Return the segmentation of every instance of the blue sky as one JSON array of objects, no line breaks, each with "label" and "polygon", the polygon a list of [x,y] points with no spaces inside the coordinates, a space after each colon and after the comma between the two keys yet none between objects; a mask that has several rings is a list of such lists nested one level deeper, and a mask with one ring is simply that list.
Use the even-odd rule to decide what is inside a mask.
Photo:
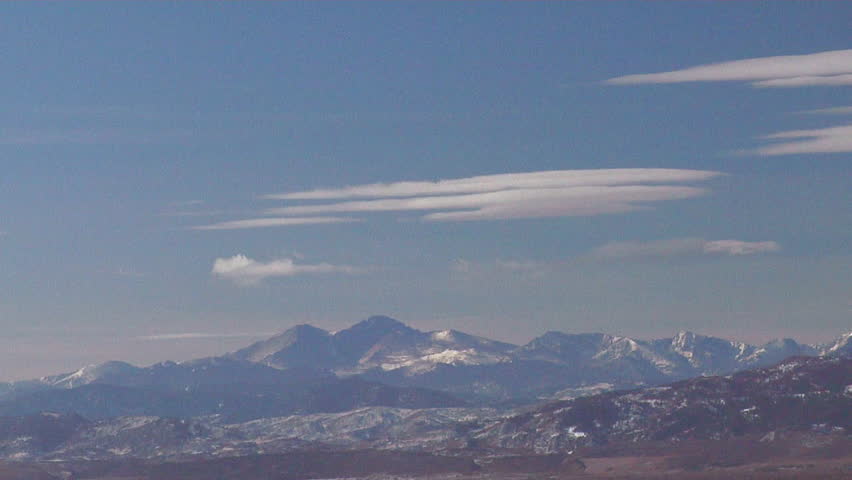
[{"label": "blue sky", "polygon": [[546,330],[611,332],[642,337],[665,336],[684,329],[756,342],[783,336],[821,342],[850,329],[852,270],[852,90],[849,25],[852,5],[842,2],[694,2],[144,3],[11,3],[0,6],[0,166],[0,341],[4,379],[42,375],[112,358],[142,363],[224,353],[263,335],[305,322],[335,330],[376,312],[388,314],[421,329],[453,328],[523,343]]}]

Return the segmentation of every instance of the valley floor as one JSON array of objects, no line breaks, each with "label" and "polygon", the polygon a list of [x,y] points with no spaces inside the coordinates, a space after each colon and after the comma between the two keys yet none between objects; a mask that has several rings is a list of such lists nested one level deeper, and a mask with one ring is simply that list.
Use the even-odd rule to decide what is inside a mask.
[{"label": "valley floor", "polygon": [[560,454],[544,455],[506,454],[499,455],[457,451],[453,456],[424,453],[381,450],[338,451],[310,450],[279,454],[164,462],[137,460],[20,463],[8,462],[0,464],[0,480],[295,480],[299,479],[430,480],[516,480],[669,479],[673,480],[772,479],[852,479],[852,440],[844,435],[827,435],[821,448],[808,448],[791,455],[789,450],[770,452],[742,441],[699,441],[674,445],[650,444],[630,452],[607,451],[587,452],[582,456]]}]

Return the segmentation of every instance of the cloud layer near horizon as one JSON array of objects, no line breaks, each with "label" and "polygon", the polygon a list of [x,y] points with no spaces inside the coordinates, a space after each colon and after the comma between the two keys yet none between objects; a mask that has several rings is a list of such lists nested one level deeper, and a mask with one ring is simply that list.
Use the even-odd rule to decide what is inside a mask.
[{"label": "cloud layer near horizon", "polygon": [[805,114],[830,115],[845,115],[852,114],[852,106],[840,106],[836,107],[825,108],[810,110],[799,112]]},{"label": "cloud layer near horizon", "polygon": [[264,332],[262,333],[217,333],[195,332],[188,332],[184,333],[176,333],[156,334],[139,336],[135,339],[149,341],[172,340],[186,340],[209,339],[240,338],[262,337],[271,335],[271,333]]},{"label": "cloud layer near horizon", "polygon": [[256,228],[263,228],[284,226],[325,224],[346,223],[355,222],[359,219],[340,217],[289,217],[287,218],[258,218],[221,222],[213,224],[191,227],[194,230],[232,230]]},{"label": "cloud layer near horizon", "polygon": [[513,260],[498,259],[494,261],[480,262],[459,258],[452,261],[449,266],[452,273],[467,276],[493,275],[501,272],[516,275],[521,274],[528,278],[534,278],[550,272],[578,267],[590,263],[617,263],[635,261],[656,261],[703,257],[739,257],[777,252],[781,251],[781,245],[775,241],[747,241],[734,239],[714,240],[707,240],[700,238],[673,238],[643,242],[614,242],[602,245],[580,255],[555,261]]},{"label": "cloud layer near horizon", "polygon": [[332,273],[355,274],[361,273],[365,270],[356,267],[345,265],[334,265],[326,263],[314,264],[296,264],[293,259],[287,258],[279,259],[266,262],[260,262],[240,254],[227,258],[216,258],[211,273],[216,276],[232,281],[239,285],[248,286],[257,284],[265,279],[273,277],[290,277],[303,274],[323,274]]},{"label": "cloud layer near horizon", "polygon": [[757,87],[787,87],[852,85],[852,49],[847,49],[800,55],[762,57],[702,65],[672,71],[644,74],[627,75],[608,79],[605,83],[613,85],[657,84],[693,82],[734,81],[746,81]]},{"label": "cloud layer near horizon", "polygon": [[738,256],[777,252],[782,249],[776,241],[747,241],[731,239],[721,240],[708,240],[697,238],[678,238],[646,242],[618,242],[610,243],[594,249],[586,256],[589,258],[603,260],[655,258],[673,257],[695,255],[717,255]]},{"label": "cloud layer near horizon", "polygon": [[317,200],[330,202],[295,205],[267,209],[262,213],[273,217],[241,220],[210,225],[194,228],[208,230],[298,224],[300,219],[329,219],[325,223],[356,220],[345,217],[323,216],[328,214],[403,211],[434,211],[421,216],[424,221],[465,221],[597,215],[626,212],[648,208],[647,203],[696,197],[706,192],[705,188],[669,184],[704,181],[720,176],[720,172],[696,170],[646,168],[631,169],[564,170],[490,175],[432,181],[417,181],[369,184],[266,195],[267,199],[291,201]]}]

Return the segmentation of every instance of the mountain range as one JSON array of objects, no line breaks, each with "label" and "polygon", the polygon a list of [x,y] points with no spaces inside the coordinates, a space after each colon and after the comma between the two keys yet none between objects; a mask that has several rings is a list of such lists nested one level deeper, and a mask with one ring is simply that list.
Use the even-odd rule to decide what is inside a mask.
[{"label": "mountain range", "polygon": [[388,317],[376,316],[334,333],[304,324],[223,356],[139,367],[117,361],[84,367],[72,372],[0,385],[0,478],[135,478],[157,480],[172,478],[315,478],[424,476],[428,478],[527,478],[531,475],[569,478],[595,471],[610,479],[614,468],[629,478],[643,468],[650,479],[671,471],[674,479],[698,470],[734,469],[709,478],[722,478],[741,467],[761,477],[768,469],[809,468],[809,478],[843,478],[852,442],[852,333],[825,345],[809,346],[787,339],[756,346],[682,331],[669,339],[643,340],[599,333],[572,334],[550,331],[520,346],[450,330],[423,332]]},{"label": "mountain range", "polygon": [[92,421],[75,414],[42,413],[19,417],[0,417],[0,458],[23,460],[78,461],[138,458],[174,461],[301,452],[332,452],[364,450],[420,452],[470,458],[512,455],[562,455],[603,449],[612,453],[658,444],[670,451],[687,442],[747,439],[749,448],[788,447],[792,437],[797,448],[827,454],[829,449],[840,449],[848,454],[852,429],[852,358],[793,357],[775,366],[723,376],[700,377],[660,386],[609,392],[504,411],[484,408],[444,408],[422,409],[366,407],[345,412],[287,416],[229,423],[219,416],[183,419],[142,416],[112,418]]},{"label": "mountain range", "polygon": [[600,333],[570,334],[550,331],[521,346],[451,330],[423,332],[386,316],[374,316],[334,333],[308,325],[297,325],[280,334],[225,355],[176,363],[168,361],[142,368],[116,361],[88,366],[73,372],[0,385],[0,415],[23,415],[44,410],[81,413],[91,419],[128,415],[150,415],[188,418],[204,415],[224,415],[236,421],[296,413],[336,412],[364,406],[378,406],[412,408],[477,406],[509,406],[549,399],[568,398],[609,390],[660,384],[693,377],[724,374],[745,369],[771,365],[791,356],[840,356],[852,354],[852,332],[826,345],[803,345],[791,339],[777,340],[758,346],[683,331],[670,338],[644,340]]},{"label": "mountain range", "polygon": [[537,399],[563,395],[571,396],[586,389],[625,388],[653,384],[704,375],[712,375],[774,364],[790,356],[843,354],[852,350],[849,333],[826,345],[805,345],[790,339],[781,339],[758,346],[683,331],[671,338],[644,340],[599,333],[575,334],[548,332],[523,345],[513,345],[453,330],[422,332],[389,317],[374,316],[347,329],[333,333],[307,325],[301,325],[232,353],[228,357],[262,364],[281,369],[319,367],[327,369],[339,376],[356,376],[391,385],[427,388],[448,392],[474,403]]}]

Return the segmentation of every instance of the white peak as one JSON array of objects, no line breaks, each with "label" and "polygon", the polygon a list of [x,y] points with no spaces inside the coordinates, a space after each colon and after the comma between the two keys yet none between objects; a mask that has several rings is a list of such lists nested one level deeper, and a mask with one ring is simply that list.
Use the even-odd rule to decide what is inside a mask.
[{"label": "white peak", "polygon": [[447,341],[455,341],[455,331],[447,329],[449,330],[443,330],[434,332],[430,335],[434,340]]},{"label": "white peak", "polygon": [[74,372],[69,374],[54,376],[42,377],[41,381],[50,385],[59,387],[72,388],[94,382],[105,375],[113,375],[134,370],[136,367],[121,361],[109,361],[99,364],[91,364],[81,368]]},{"label": "white peak", "polygon": [[834,341],[828,344],[823,353],[825,355],[829,355],[841,350],[851,343],[852,343],[852,331],[844,334],[839,337]]},{"label": "white peak", "polygon": [[693,332],[684,330],[680,330],[677,334],[672,340],[672,343],[676,350],[682,349],[690,347],[694,345],[699,336]]},{"label": "white peak", "polygon": [[94,364],[91,364],[81,368],[74,372],[63,376],[50,378],[50,377],[45,378],[50,380],[53,386],[67,386],[69,389],[79,385],[84,384],[94,379],[98,365]]}]

